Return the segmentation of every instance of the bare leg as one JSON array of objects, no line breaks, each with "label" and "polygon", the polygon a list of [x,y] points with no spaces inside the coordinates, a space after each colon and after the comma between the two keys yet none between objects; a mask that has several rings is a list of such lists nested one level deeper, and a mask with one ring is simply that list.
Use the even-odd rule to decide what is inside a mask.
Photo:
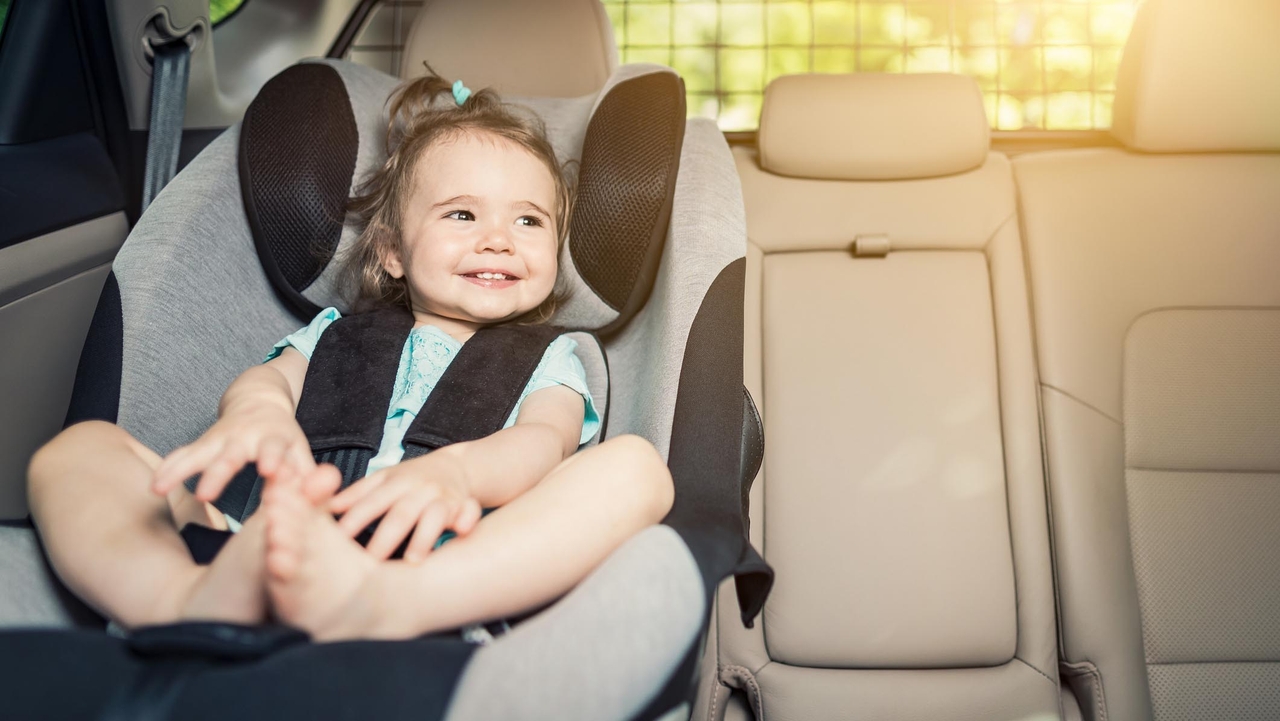
[{"label": "bare leg", "polygon": [[294,488],[269,489],[263,501],[268,520],[267,584],[273,607],[280,619],[306,630],[319,640],[354,638],[404,638],[515,614],[543,605],[568,591],[626,539],[666,515],[673,500],[673,487],[666,465],[646,440],[624,435],[569,458],[527,493],[489,515],[467,536],[453,540],[416,565],[399,561],[377,562],[341,532],[332,517],[312,505]]},{"label": "bare leg", "polygon": [[196,566],[177,530],[188,522],[225,529],[224,518],[210,505],[199,502],[181,486],[164,499],[152,493],[149,486],[160,457],[113,423],[91,421],[69,427],[38,451],[29,467],[28,492],[31,511],[52,564],[62,581],[77,595],[107,617],[128,628],[198,618],[254,623],[265,619],[266,603],[263,572],[265,519],[250,519],[209,566]]}]

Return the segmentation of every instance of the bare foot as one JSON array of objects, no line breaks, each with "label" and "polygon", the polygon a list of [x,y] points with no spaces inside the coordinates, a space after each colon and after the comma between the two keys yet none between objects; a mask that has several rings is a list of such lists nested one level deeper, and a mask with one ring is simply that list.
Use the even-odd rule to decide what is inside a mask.
[{"label": "bare foot", "polygon": [[266,543],[266,585],[273,611],[281,621],[307,631],[317,640],[326,641],[356,638],[402,638],[406,635],[389,627],[380,601],[380,564],[340,530],[332,516],[312,503],[302,490],[315,480],[309,476],[300,487],[295,484],[269,486],[264,493],[262,510],[267,520]]},{"label": "bare foot", "polygon": [[217,620],[250,625],[265,622],[267,615],[267,600],[265,590],[265,519],[256,514],[246,521],[240,532],[231,537],[208,566],[198,567],[193,581],[182,598],[177,614],[178,620]]}]

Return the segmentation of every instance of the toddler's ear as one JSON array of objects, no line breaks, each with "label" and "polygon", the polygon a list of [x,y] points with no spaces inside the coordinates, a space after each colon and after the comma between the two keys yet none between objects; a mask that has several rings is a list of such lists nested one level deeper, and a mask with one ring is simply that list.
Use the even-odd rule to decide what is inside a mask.
[{"label": "toddler's ear", "polygon": [[399,254],[393,251],[386,251],[381,254],[382,258],[382,265],[385,271],[392,277],[398,279],[404,277],[404,272],[403,265],[399,257]]}]

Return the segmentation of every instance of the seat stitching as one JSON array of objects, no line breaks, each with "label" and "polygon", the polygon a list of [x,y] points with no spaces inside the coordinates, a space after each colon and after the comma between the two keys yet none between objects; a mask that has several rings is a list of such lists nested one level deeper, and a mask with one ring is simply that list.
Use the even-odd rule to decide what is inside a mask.
[{"label": "seat stitching", "polygon": [[1045,383],[1042,379],[1041,386],[1054,391],[1074,401],[1119,425],[1123,426],[1123,422],[1093,405],[1083,400],[1071,393],[1051,384]]},{"label": "seat stitching", "polygon": [[1195,665],[1236,664],[1280,664],[1280,660],[1235,659],[1226,659],[1224,660],[1186,661],[1164,662],[1147,662],[1146,666],[1172,666]]},{"label": "seat stitching", "polygon": [[1015,205],[1015,209],[999,223],[997,225],[981,246],[982,251],[986,252],[995,238],[1006,225],[1012,220],[1016,220],[1018,216]]},{"label": "seat stitching", "polygon": [[1057,681],[1046,673],[1022,658],[1014,655],[1014,659],[1022,663],[1049,681],[1056,688],[1058,684]]},{"label": "seat stitching", "polygon": [[731,680],[739,684],[745,684],[746,688],[739,685],[733,686],[747,692],[753,713],[758,721],[764,721],[762,693],[753,673],[745,667],[738,665],[727,665],[722,667],[722,671],[730,673],[731,678],[722,680]]},{"label": "seat stitching", "polygon": [[1205,467],[1181,468],[1146,466],[1127,466],[1125,470],[1167,473],[1201,473],[1255,475],[1272,475],[1280,473],[1280,468],[1274,469],[1229,469]]},{"label": "seat stitching", "polygon": [[1095,689],[1095,721],[1107,721],[1107,714],[1104,693],[1099,672],[1093,663],[1087,661],[1074,663],[1062,662],[1063,667],[1072,672],[1074,676],[1089,676]]},{"label": "seat stitching", "polygon": [[717,663],[716,682],[715,686],[712,690],[712,694],[711,703],[709,711],[708,721],[717,721],[718,698],[719,694],[719,687],[723,685],[720,678],[722,667]]}]

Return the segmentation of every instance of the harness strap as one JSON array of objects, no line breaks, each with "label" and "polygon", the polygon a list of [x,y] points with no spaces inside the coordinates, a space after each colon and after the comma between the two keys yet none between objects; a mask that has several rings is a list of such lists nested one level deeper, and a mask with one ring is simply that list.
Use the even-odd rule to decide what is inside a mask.
[{"label": "harness strap", "polygon": [[[361,478],[379,448],[404,345],[414,323],[413,315],[400,307],[346,316],[331,324],[320,337],[309,364],[296,414],[318,463],[330,463],[340,468],[343,489]],[[424,403],[403,439],[405,461],[449,444],[483,438],[503,428],[548,347],[565,330],[551,326],[498,326],[479,330],[462,347]],[[252,514],[260,503],[263,481],[254,464],[249,464],[235,477],[215,504],[220,510],[242,521]]]},{"label": "harness strap", "polygon": [[[309,363],[296,414],[318,463],[333,463],[343,471],[343,487],[357,480],[378,449],[404,343],[414,323],[412,314],[400,307],[342,317],[331,324],[320,337]],[[241,521],[251,516],[260,503],[264,480],[253,463],[246,465],[231,481],[215,504],[219,510]]]},{"label": "harness strap", "polygon": [[480,330],[468,340],[447,368],[406,433],[404,461],[420,456],[449,444],[480,439],[501,430],[519,400],[529,380],[549,346],[565,329],[552,326],[498,326]]},{"label": "harness strap", "polygon": [[378,451],[404,345],[414,323],[413,315],[404,309],[396,308],[342,317],[327,328],[318,341],[306,374],[296,416],[307,437],[313,453],[355,448]]}]

